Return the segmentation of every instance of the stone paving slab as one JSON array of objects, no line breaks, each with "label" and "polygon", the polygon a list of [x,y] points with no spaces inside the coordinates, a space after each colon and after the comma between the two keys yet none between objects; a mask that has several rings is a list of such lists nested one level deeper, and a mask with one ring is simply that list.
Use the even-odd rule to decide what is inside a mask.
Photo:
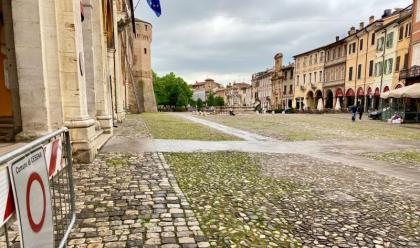
[{"label": "stone paving slab", "polygon": [[186,199],[179,187],[162,154],[158,153],[130,154],[112,153],[99,155],[92,164],[76,165],[74,175],[76,187],[77,223],[68,242],[69,247],[190,247],[210,247],[208,241],[201,230],[197,220]]}]

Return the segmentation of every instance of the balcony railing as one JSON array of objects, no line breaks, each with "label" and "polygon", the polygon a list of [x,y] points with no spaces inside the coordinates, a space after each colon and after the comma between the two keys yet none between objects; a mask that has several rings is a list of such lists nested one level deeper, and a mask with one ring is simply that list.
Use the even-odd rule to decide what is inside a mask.
[{"label": "balcony railing", "polygon": [[400,80],[407,79],[415,78],[420,77],[420,66],[415,66],[409,69],[404,69],[401,71],[400,72]]}]

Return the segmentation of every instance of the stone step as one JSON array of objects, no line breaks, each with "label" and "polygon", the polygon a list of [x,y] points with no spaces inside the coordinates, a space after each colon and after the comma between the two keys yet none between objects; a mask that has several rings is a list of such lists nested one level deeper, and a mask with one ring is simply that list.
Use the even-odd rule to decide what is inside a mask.
[{"label": "stone step", "polygon": [[102,132],[99,136],[98,135],[94,141],[94,147],[99,151],[106,143],[112,136],[112,134],[103,133]]}]

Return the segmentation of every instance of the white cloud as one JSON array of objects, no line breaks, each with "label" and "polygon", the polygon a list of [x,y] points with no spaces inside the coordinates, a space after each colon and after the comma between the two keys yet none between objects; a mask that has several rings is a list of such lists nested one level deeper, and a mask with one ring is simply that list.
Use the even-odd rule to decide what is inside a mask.
[{"label": "white cloud", "polygon": [[163,15],[157,19],[142,0],[136,12],[137,17],[153,23],[153,68],[159,75],[173,71],[191,82],[209,77],[224,83],[231,81],[249,81],[252,73],[263,70],[273,65],[273,55],[281,51],[285,56],[286,61],[291,60],[293,55],[303,52],[334,41],[336,35],[344,36],[351,26],[358,26],[361,21],[367,22],[370,15],[375,15],[379,18],[385,8],[405,7],[410,4],[412,0],[372,0],[368,1],[358,0],[268,0],[264,1],[240,0],[161,0]]}]

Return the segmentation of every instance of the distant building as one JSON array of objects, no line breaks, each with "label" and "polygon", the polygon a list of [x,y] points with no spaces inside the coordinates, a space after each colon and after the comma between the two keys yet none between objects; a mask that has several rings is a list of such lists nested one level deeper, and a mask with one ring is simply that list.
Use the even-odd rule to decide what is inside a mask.
[{"label": "distant building", "polygon": [[280,53],[275,56],[275,62],[274,73],[272,79],[272,109],[282,109],[291,108],[293,103],[294,81],[294,64],[290,64],[286,66],[283,66],[283,55]]},{"label": "distant building", "polygon": [[204,91],[205,93],[205,98],[204,100],[206,101],[210,92],[213,92],[214,89],[223,87],[218,83],[214,81],[216,80],[211,79],[207,79],[203,82],[197,82],[191,86],[194,93],[195,92],[199,92]]},{"label": "distant building", "polygon": [[197,91],[193,91],[193,95],[192,98],[194,101],[198,101],[196,100],[201,99],[203,102],[206,101],[206,92],[203,90],[195,90]]},{"label": "distant building", "polygon": [[225,105],[231,107],[238,107],[247,106],[247,93],[249,94],[250,93],[248,89],[250,89],[252,85],[245,83],[234,83],[228,85],[225,90],[226,100]]},{"label": "distant building", "polygon": [[295,84],[293,108],[300,110],[313,110],[317,108],[314,97],[314,92],[317,92],[318,90],[322,91],[324,77],[325,47],[320,47],[304,53],[294,56],[295,62]]},{"label": "distant building", "polygon": [[272,68],[273,69],[268,69],[265,71],[256,73],[252,75],[253,98],[253,103],[254,107],[257,107],[262,109],[271,110],[272,108],[271,104],[272,92],[272,77],[274,74],[274,69]]},{"label": "distant building", "polygon": [[313,98],[316,108],[320,110],[324,108],[329,109],[336,109],[344,107],[344,95],[345,81],[347,46],[346,39],[341,39],[337,36],[335,42],[330,44],[325,47],[326,57],[325,55],[324,83],[324,89],[319,89],[314,93]]}]

